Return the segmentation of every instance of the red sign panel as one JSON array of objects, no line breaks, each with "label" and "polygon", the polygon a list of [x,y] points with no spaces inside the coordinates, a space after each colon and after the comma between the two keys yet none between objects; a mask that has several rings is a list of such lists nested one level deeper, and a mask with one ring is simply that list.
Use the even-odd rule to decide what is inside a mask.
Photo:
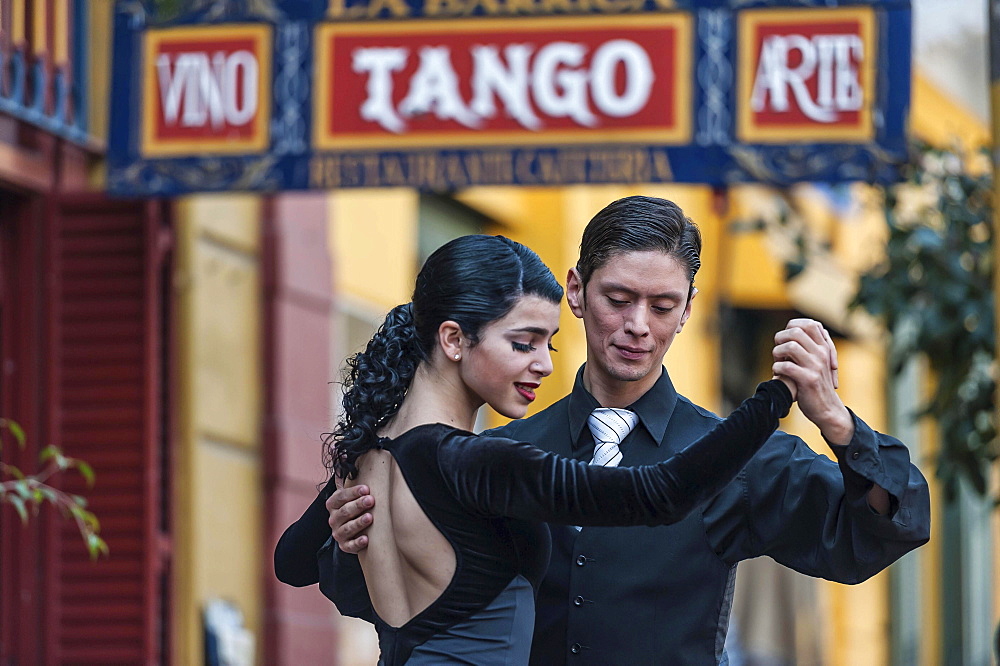
[{"label": "red sign panel", "polygon": [[738,139],[749,142],[822,141],[870,141],[873,137],[871,111],[874,100],[874,55],[876,51],[873,10],[870,6],[823,10],[748,10],[739,14],[739,90]]},{"label": "red sign panel", "polygon": [[551,18],[497,21],[467,20],[424,22],[420,24],[322,24],[317,30],[317,53],[314,136],[318,149],[467,146],[595,141],[681,143],[689,140],[691,128],[691,20],[685,13],[655,16]]},{"label": "red sign panel", "polygon": [[143,129],[142,153],[148,156],[162,156],[211,153],[236,154],[263,152],[268,146],[268,123],[271,105],[270,46],[270,27],[257,24],[220,27],[198,27],[148,31],[145,37],[143,72]]}]

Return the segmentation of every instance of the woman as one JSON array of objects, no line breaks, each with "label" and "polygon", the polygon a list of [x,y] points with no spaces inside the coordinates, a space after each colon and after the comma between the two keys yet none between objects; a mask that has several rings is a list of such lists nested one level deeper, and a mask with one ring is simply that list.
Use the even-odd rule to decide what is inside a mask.
[{"label": "woman", "polygon": [[[791,404],[793,384],[774,379],[761,385],[755,395],[709,433],[662,464],[635,468],[600,467],[547,454],[528,444],[471,434],[476,412],[484,402],[511,419],[523,417],[542,379],[551,373],[551,341],[557,330],[562,289],[535,253],[503,237],[466,236],[446,244],[427,259],[417,279],[412,303],[395,308],[364,351],[349,361],[343,417],[327,441],[327,467],[347,484],[365,483],[380,500],[366,549],[360,557],[372,604],[360,614],[377,626],[384,665],[416,663],[527,664],[533,625],[533,586],[544,573],[548,557],[548,530],[541,521],[583,525],[650,525],[677,522],[729,482],[770,435]],[[279,579],[298,586],[317,581],[316,554],[330,535],[324,502],[333,488],[331,480],[303,516],[284,533],[275,552],[275,567]]]}]

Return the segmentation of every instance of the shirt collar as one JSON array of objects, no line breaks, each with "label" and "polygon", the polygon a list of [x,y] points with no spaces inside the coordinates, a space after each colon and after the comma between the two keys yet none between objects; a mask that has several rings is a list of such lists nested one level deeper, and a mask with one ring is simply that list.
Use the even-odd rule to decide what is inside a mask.
[{"label": "shirt collar", "polygon": [[[669,377],[667,370],[663,368],[660,376],[653,387],[627,408],[637,414],[640,422],[650,435],[658,447],[664,439],[667,426],[677,401],[677,394]],[[585,365],[578,370],[569,402],[569,417],[572,441],[579,442],[589,416],[593,409],[601,407],[597,400],[584,388],[582,375]]]}]

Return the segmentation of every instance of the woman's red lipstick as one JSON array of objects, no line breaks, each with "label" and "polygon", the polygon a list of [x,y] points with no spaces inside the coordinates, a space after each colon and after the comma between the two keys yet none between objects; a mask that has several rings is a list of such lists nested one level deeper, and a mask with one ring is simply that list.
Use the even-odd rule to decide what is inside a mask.
[{"label": "woman's red lipstick", "polygon": [[537,388],[541,385],[537,383],[515,383],[514,385],[516,389],[524,398],[530,402],[534,400],[536,396],[533,390]]}]

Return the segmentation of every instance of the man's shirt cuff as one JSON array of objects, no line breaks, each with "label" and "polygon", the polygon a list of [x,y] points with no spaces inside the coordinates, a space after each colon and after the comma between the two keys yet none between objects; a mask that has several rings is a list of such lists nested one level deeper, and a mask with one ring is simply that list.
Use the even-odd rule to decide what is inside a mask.
[{"label": "man's shirt cuff", "polygon": [[847,446],[827,443],[837,460],[842,471],[848,500],[852,502],[863,499],[867,505],[867,492],[876,484],[885,489],[890,494],[890,510],[887,517],[891,518],[898,510],[900,498],[905,490],[909,476],[909,453],[905,446],[894,438],[875,432],[849,408],[855,427],[854,437]]}]

